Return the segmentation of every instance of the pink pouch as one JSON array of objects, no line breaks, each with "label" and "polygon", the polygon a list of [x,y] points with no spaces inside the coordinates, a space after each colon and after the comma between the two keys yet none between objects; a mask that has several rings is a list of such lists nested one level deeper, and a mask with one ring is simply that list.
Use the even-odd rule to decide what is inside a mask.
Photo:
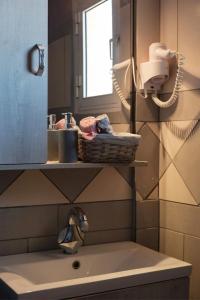
[{"label": "pink pouch", "polygon": [[82,137],[88,140],[92,140],[96,135],[97,134],[96,123],[96,118],[94,117],[85,117],[87,118],[83,118],[80,122],[80,128],[82,132]]}]

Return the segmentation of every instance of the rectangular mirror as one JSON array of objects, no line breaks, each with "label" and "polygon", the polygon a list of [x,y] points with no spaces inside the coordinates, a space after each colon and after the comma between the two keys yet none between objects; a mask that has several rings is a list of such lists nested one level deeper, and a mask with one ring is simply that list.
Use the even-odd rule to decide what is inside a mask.
[{"label": "rectangular mirror", "polygon": [[[49,113],[56,113],[58,116],[61,112],[70,111],[77,114],[95,114],[109,112],[120,112],[122,108],[122,104],[120,100],[119,94],[113,86],[112,69],[115,65],[131,58],[132,52],[131,22],[132,14],[131,10],[132,6],[132,0],[49,0]],[[126,99],[129,100],[132,89],[132,83],[129,71],[125,81],[126,68],[122,68],[117,70],[115,74],[120,90]]]}]

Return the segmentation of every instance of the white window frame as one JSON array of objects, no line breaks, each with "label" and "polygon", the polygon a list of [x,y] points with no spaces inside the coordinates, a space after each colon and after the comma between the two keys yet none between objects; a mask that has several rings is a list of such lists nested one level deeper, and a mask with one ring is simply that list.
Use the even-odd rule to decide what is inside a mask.
[{"label": "white window frame", "polygon": [[[75,81],[74,94],[75,101],[74,109],[77,114],[102,113],[109,112],[118,112],[122,110],[122,105],[120,100],[113,87],[113,94],[84,98],[83,95],[83,39],[82,16],[82,12],[94,5],[103,0],[89,0],[85,1],[81,0],[73,0],[74,24],[74,77]],[[117,20],[119,20],[120,4],[120,0],[113,0],[113,57],[113,64],[119,63],[118,56],[119,38],[118,29],[119,25]]]}]

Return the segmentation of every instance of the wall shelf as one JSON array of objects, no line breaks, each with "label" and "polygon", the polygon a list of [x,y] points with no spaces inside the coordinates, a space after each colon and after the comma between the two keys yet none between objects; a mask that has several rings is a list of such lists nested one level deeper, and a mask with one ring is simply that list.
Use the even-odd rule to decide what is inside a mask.
[{"label": "wall shelf", "polygon": [[130,167],[132,168],[145,166],[149,165],[147,161],[139,161],[135,160],[129,164],[123,163],[86,163],[82,162],[70,163],[47,162],[46,164],[29,164],[9,165],[0,165],[0,171],[9,170],[35,170],[39,169],[43,170],[54,169],[74,169],[95,168],[116,167]]}]

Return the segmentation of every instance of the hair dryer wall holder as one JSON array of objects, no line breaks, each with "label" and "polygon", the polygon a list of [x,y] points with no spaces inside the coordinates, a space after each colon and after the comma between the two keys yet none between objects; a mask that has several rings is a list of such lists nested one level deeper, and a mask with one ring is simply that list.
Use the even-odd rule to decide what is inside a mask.
[{"label": "hair dryer wall holder", "polygon": [[145,96],[146,99],[149,93],[150,94],[156,94],[160,91],[162,86],[169,78],[169,59],[170,59],[176,56],[176,52],[172,51],[169,49],[167,49],[165,44],[161,43],[152,43],[149,49],[149,61],[140,64],[140,90]]}]

